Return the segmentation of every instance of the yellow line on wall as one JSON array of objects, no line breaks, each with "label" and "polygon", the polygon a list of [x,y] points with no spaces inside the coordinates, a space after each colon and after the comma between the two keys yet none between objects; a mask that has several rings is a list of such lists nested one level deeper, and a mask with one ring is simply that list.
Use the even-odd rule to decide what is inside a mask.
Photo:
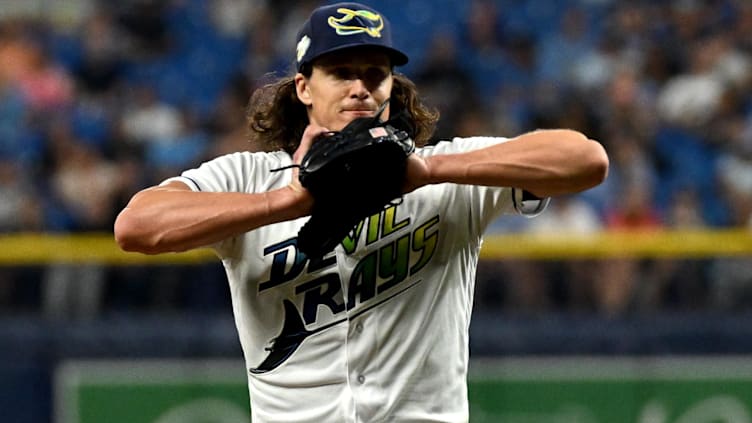
[{"label": "yellow line on wall", "polygon": [[199,263],[217,259],[213,252],[207,249],[202,249],[181,253],[172,253],[156,255],[148,255],[123,252],[115,242],[112,234],[102,233],[62,235],[48,234],[25,234],[0,236],[0,265],[27,265],[51,263],[99,263],[117,265],[140,264],[166,264]]},{"label": "yellow line on wall", "polygon": [[588,235],[560,234],[543,236],[530,234],[487,236],[480,256],[486,259],[507,258],[558,259],[633,257],[648,258],[705,258],[727,256],[747,256],[752,258],[752,232],[744,230],[723,230],[719,231],[661,231],[639,232],[604,232]]},{"label": "yellow line on wall", "polygon": [[[598,259],[619,257],[688,258],[703,258],[739,256],[752,258],[752,232],[744,230],[723,230],[719,231],[664,231],[633,233],[604,232],[591,235],[572,235],[564,234],[550,235],[514,234],[490,235],[486,237],[481,252],[481,259],[527,258],[532,259],[568,259],[589,258]],[[73,235],[41,234],[14,234],[0,235],[0,265],[34,265],[50,263],[100,263],[114,265],[147,264],[196,264],[219,260],[210,249],[202,249],[181,253],[150,255],[121,252],[110,233],[90,233]]]}]

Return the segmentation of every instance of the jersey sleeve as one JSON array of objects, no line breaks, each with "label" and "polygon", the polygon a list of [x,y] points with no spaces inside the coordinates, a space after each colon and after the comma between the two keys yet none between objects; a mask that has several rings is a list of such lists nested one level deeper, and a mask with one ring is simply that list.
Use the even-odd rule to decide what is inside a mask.
[{"label": "jersey sleeve", "polygon": [[[447,189],[455,189],[459,191],[458,196],[465,199],[471,225],[481,234],[493,220],[504,214],[517,214],[532,218],[543,212],[549,203],[550,198],[539,198],[522,189],[514,187],[498,187],[471,185],[458,185],[448,184]],[[508,138],[496,137],[471,137],[467,138],[456,138],[451,141],[442,141],[433,146],[421,148],[419,154],[426,156],[458,153],[472,151],[508,141]]]},{"label": "jersey sleeve", "polygon": [[281,153],[257,153],[239,152],[218,157],[203,163],[199,167],[183,171],[181,175],[165,180],[162,185],[177,180],[187,184],[193,191],[216,192],[243,192],[250,193],[267,191],[273,187],[269,185],[274,181],[272,169],[288,166],[292,162],[288,155]]}]

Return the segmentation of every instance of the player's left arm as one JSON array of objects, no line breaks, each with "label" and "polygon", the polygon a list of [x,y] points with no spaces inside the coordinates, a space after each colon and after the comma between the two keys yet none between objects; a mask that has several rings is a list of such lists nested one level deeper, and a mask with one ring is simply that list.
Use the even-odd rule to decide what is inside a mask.
[{"label": "player's left arm", "polygon": [[420,157],[414,154],[409,159],[406,192],[411,191],[425,185],[443,183],[451,183],[521,188],[541,198],[556,195],[579,192],[600,184],[607,176],[609,164],[608,156],[601,144],[574,130],[555,129],[551,130],[538,130],[523,134],[508,141],[468,152]]}]

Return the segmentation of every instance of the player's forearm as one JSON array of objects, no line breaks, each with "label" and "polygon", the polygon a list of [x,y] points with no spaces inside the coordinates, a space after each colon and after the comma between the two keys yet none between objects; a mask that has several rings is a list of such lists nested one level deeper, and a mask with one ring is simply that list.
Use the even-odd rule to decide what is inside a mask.
[{"label": "player's forearm", "polygon": [[158,188],[147,189],[135,195],[129,204],[120,214],[115,223],[115,238],[123,250],[151,254],[183,251],[209,245],[238,234],[269,224],[296,218],[307,214],[310,206],[306,201],[302,201],[300,193],[289,187],[264,193],[247,194],[243,193],[221,193],[199,192]]},{"label": "player's forearm", "polygon": [[445,182],[493,186],[507,186],[525,189],[541,197],[577,192],[596,186],[605,179],[608,169],[608,159],[604,149],[599,143],[588,139],[579,132],[567,130],[541,130],[522,135],[507,142],[465,153],[433,156],[428,158],[429,182],[433,184]]}]

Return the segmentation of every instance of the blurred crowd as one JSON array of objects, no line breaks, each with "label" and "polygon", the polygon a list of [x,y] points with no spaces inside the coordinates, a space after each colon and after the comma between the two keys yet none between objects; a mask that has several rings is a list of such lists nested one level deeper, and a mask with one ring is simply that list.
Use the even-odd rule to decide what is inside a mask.
[{"label": "blurred crowd", "polygon": [[[578,129],[603,143],[611,158],[610,176],[602,186],[579,195],[555,199],[545,214],[535,219],[501,219],[490,228],[494,232],[527,231],[531,232],[717,228],[752,227],[752,3],[745,0],[681,0],[658,2],[643,0],[393,0],[371,2],[389,18],[412,60],[402,71],[415,81],[426,100],[443,115],[434,139],[486,134],[510,136],[536,128],[564,127]],[[222,153],[263,148],[247,142],[244,111],[250,92],[261,83],[290,72],[296,30],[318,2],[281,0],[126,0],[2,1],[0,7],[0,233],[110,231],[116,214],[134,192]],[[479,276],[479,306],[531,309],[562,307],[618,313],[637,308],[714,306],[735,307],[745,304],[746,290],[752,291],[752,264],[744,259],[681,261],[660,260],[541,263],[510,261],[483,264]],[[0,268],[0,302],[10,308],[28,305],[58,316],[76,311],[89,316],[113,305],[167,307],[185,301],[174,293],[195,286],[219,285],[212,294],[200,290],[189,298],[211,298],[218,307],[226,306],[221,268],[210,268],[201,284],[183,284],[197,273],[190,269],[113,269],[91,266],[50,265],[48,269]]]}]

